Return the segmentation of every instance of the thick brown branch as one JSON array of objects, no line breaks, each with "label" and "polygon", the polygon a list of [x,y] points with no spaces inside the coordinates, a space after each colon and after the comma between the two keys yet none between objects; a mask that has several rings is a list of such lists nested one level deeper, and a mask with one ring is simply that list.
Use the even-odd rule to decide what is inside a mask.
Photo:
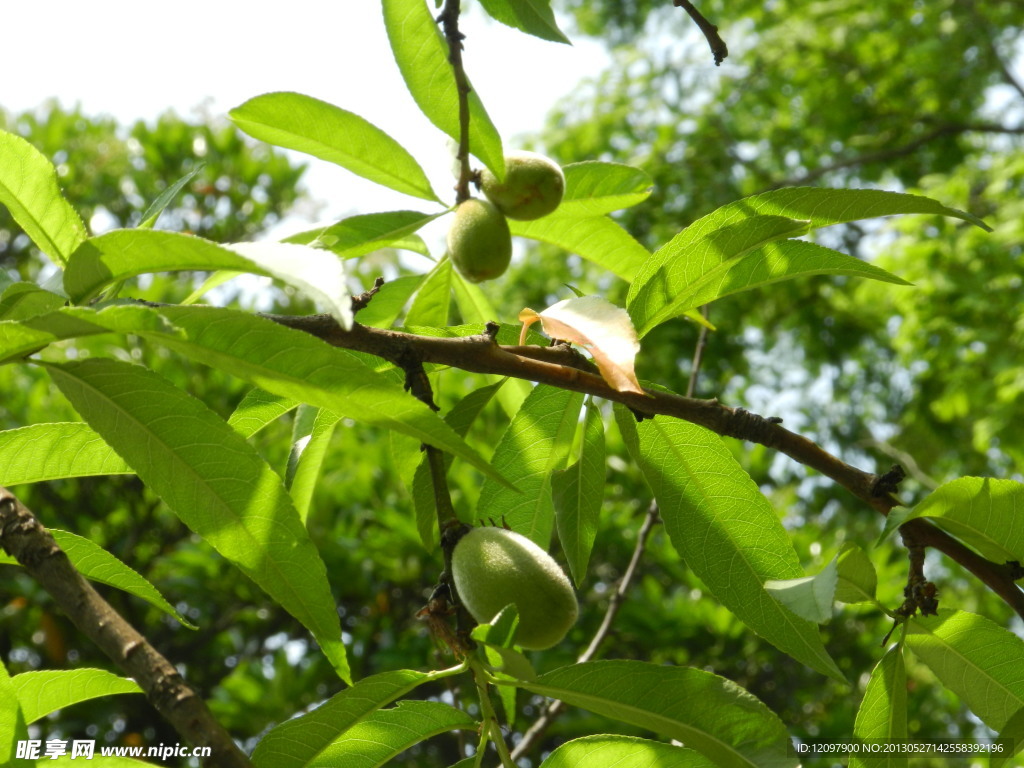
[{"label": "thick brown branch", "polygon": [[[356,325],[346,332],[328,315],[302,317],[266,316],[275,322],[310,333],[338,347],[369,353],[400,365],[401,356],[412,347],[424,363],[448,366],[472,372],[514,377],[589,394],[626,405],[635,413],[645,417],[661,415],[679,418],[704,427],[720,435],[757,443],[773,448],[828,477],[883,515],[900,503],[879,486],[880,476],[849,465],[808,439],[786,429],[775,419],[765,418],[739,408],[731,408],[713,400],[694,399],[670,393],[649,391],[642,395],[615,391],[600,376],[577,367],[524,356],[524,348],[499,346],[489,334],[457,338],[426,337]],[[916,531],[918,541],[940,551],[972,572],[1005,600],[1024,618],[1024,594],[1012,579],[1008,569],[977,556],[955,539],[923,519],[912,524],[929,530]]]},{"label": "thick brown branch", "polygon": [[252,768],[249,760],[209,711],[201,697],[189,686],[171,663],[105,601],[73,566],[47,530],[6,488],[0,488],[0,543],[53,598],[73,623],[145,691],[151,703],[185,740],[196,746],[210,747],[212,754],[207,764],[229,768]]}]

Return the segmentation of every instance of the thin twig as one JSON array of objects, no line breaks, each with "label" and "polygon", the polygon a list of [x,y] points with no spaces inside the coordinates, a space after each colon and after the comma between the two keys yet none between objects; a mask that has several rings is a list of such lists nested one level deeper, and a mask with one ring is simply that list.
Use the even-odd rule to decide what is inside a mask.
[{"label": "thin twig", "polygon": [[718,27],[709,21],[687,0],[673,0],[673,5],[684,9],[701,31],[705,37],[713,54],[716,67],[720,65],[728,55],[728,48],[725,42],[718,33]]},{"label": "thin twig", "polygon": [[[691,398],[695,396],[697,384],[709,333],[708,325],[702,325],[700,329],[696,345],[695,346],[693,359],[687,387],[686,396]],[[709,317],[709,305],[703,305],[700,309],[702,317],[707,321]]]},{"label": "thin twig", "polygon": [[[637,539],[630,562],[610,600],[601,624],[587,648],[577,659],[577,663],[584,663],[593,659],[601,645],[610,633],[614,621],[630,587],[646,548],[646,544],[653,528],[659,521],[659,509],[652,501],[637,535]],[[531,750],[566,706],[561,700],[552,700],[540,716],[525,733],[512,752],[512,758],[515,762]]]},{"label": "thin twig", "polygon": [[72,622],[122,670],[142,687],[152,704],[186,741],[196,746],[210,747],[212,754],[207,764],[232,768],[252,768],[250,761],[210,712],[202,698],[188,684],[171,663],[150,645],[146,639],[106,602],[73,566],[51,535],[31,512],[5,488],[0,488],[0,543],[51,596]]},{"label": "thin twig", "polygon": [[444,7],[438,19],[442,26],[449,50],[449,61],[452,65],[458,97],[459,131],[459,139],[457,155],[460,171],[456,187],[456,204],[461,203],[471,196],[469,185],[473,175],[469,164],[470,148],[469,127],[470,129],[469,96],[472,90],[463,64],[462,55],[463,41],[466,37],[459,31],[460,0],[446,0]]}]

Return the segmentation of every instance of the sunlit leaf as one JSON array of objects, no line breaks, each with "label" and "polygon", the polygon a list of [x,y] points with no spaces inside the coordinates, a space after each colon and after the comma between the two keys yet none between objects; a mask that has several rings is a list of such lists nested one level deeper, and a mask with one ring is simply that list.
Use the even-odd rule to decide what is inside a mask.
[{"label": "sunlit leaf", "polygon": [[820,572],[814,576],[783,580],[769,580],[765,582],[765,588],[773,597],[800,617],[818,623],[825,623],[831,619],[834,599],[838,580],[837,562],[835,558]]},{"label": "sunlit leaf", "polygon": [[[424,0],[383,0],[384,21],[395,61],[413,98],[425,116],[442,131],[457,142],[460,136],[458,96],[454,73],[448,58],[448,48],[428,7]],[[469,95],[469,133],[471,153],[478,158],[499,178],[504,178],[505,170],[501,139],[474,88]]]},{"label": "sunlit leaf", "polygon": [[837,562],[837,572],[838,578],[835,594],[836,600],[846,603],[874,602],[877,583],[877,575],[872,561],[860,547],[847,542],[841,550]]},{"label": "sunlit leaf", "polygon": [[34,283],[26,282],[15,282],[4,289],[0,297],[0,320],[21,320],[55,310],[66,303],[66,298],[50,291],[44,289]]},{"label": "sunlit leaf", "polygon": [[634,373],[634,361],[640,346],[628,313],[599,296],[585,296],[561,301],[538,313],[526,308],[518,315],[524,326],[519,344],[525,343],[525,335],[530,324],[539,320],[548,336],[584,346],[592,355],[602,376],[611,387],[622,392],[644,393]]},{"label": "sunlit leaf", "polygon": [[636,205],[649,197],[652,187],[652,179],[645,171],[629,165],[598,161],[584,161],[563,166],[566,189],[557,213],[568,216],[598,216]]},{"label": "sunlit leaf", "polygon": [[129,474],[133,471],[116,452],[87,424],[71,422],[67,423],[42,423],[0,432],[0,485],[7,486],[83,476],[121,474]]},{"label": "sunlit leaf", "polygon": [[274,421],[297,407],[298,402],[292,399],[265,391],[257,387],[248,391],[228,419],[228,424],[237,432],[244,437],[248,438],[257,433]]},{"label": "sunlit leaf", "polygon": [[[857,713],[853,735],[860,740],[876,740],[895,741],[907,738],[907,686],[905,665],[902,645],[898,644],[890,648],[873,670]],[[849,768],[906,768],[908,758],[903,754],[889,754],[867,755],[857,753],[850,756]]]},{"label": "sunlit leaf", "polygon": [[358,175],[402,193],[432,201],[440,201],[421,167],[408,151],[386,133],[362,117],[310,96],[289,92],[275,92],[256,97],[229,111],[229,118],[249,135],[272,144],[306,153],[341,166]]},{"label": "sunlit leaf", "polygon": [[1003,728],[1014,714],[1024,706],[1024,640],[1012,632],[984,617],[963,611],[940,611],[938,616],[916,616],[909,619],[906,644],[935,674],[944,685],[958,695],[964,702],[986,725],[997,731]]},{"label": "sunlit leaf", "polygon": [[944,484],[911,508],[898,508],[893,510],[886,522],[882,536],[887,536],[900,525],[916,518],[925,517],[933,519],[941,527],[976,549],[984,556],[998,562],[1016,561],[1024,563],[1024,525],[1020,524],[1024,516],[1024,483],[1012,480],[972,477],[963,477]]},{"label": "sunlit leaf", "polygon": [[558,537],[577,588],[584,581],[591,552],[595,540],[604,493],[606,456],[605,451],[604,426],[600,410],[592,403],[587,403],[579,459],[565,470],[556,470],[552,476],[552,488]]},{"label": "sunlit leaf", "polygon": [[520,221],[508,220],[511,234],[552,244],[580,256],[628,281],[632,280],[640,268],[650,257],[650,253],[631,235],[616,222],[605,216],[579,216],[558,211],[534,221]]},{"label": "sunlit leaf", "polygon": [[346,218],[330,226],[307,231],[285,238],[284,243],[310,244],[329,250],[342,258],[355,258],[385,247],[401,247],[414,250],[429,257],[429,252],[419,237],[411,238],[418,229],[447,212],[427,214],[416,211],[403,210],[359,215]]},{"label": "sunlit leaf", "polygon": [[148,369],[108,359],[97,358],[46,367],[52,378],[78,412],[188,526],[239,568],[310,630],[342,678],[350,678],[338,616],[322,562],[280,480],[248,443],[205,405]]},{"label": "sunlit leaf", "polygon": [[481,0],[481,4],[490,16],[504,24],[540,38],[554,42],[569,43],[568,39],[558,27],[551,6],[550,0]]},{"label": "sunlit leaf", "polygon": [[541,764],[540,768],[594,768],[598,766],[613,766],[619,768],[714,768],[715,764],[694,750],[665,743],[626,736],[602,734],[575,739],[564,743],[553,751]]},{"label": "sunlit leaf", "polygon": [[66,264],[72,252],[86,239],[88,233],[79,215],[63,196],[58,186],[56,170],[47,158],[22,137],[0,130],[0,204],[6,207],[14,219],[41,251],[59,264]]},{"label": "sunlit leaf", "polygon": [[41,670],[24,672],[13,677],[12,682],[27,723],[32,723],[59,709],[87,700],[118,694],[144,692],[135,681],[115,675],[102,669],[81,668],[70,670]]},{"label": "sunlit leaf", "polygon": [[[300,413],[296,418],[296,427],[286,475],[286,483],[301,520],[305,523],[309,513],[314,491],[318,483],[325,455],[339,417],[324,409],[300,406]],[[304,414],[312,415],[304,418]]]},{"label": "sunlit leaf", "polygon": [[189,172],[164,189],[143,213],[138,228],[147,229],[154,227],[160,215],[173,200],[176,195],[206,167],[205,162],[199,160]]},{"label": "sunlit leaf", "polygon": [[406,326],[429,326],[442,327],[448,325],[449,309],[452,299],[452,291],[451,287],[453,270],[451,260],[445,258],[430,271],[419,286],[407,313],[405,322]]},{"label": "sunlit leaf", "polygon": [[597,714],[637,726],[677,740],[699,752],[721,768],[796,768],[798,760],[788,755],[790,740],[782,721],[755,697],[731,681],[694,667],[674,667],[635,661],[597,661],[562,667],[521,685],[528,690],[581,707]]},{"label": "sunlit leaf", "polygon": [[770,504],[717,435],[692,423],[658,416],[636,425],[631,412],[617,405],[616,417],[627,446],[652,488],[672,544],[695,574],[703,581],[709,592],[753,630],[788,655],[837,680],[845,679],[825,649],[816,625],[796,615],[773,599],[762,585],[770,579],[794,579],[804,575],[789,537]]},{"label": "sunlit leaf", "polygon": [[549,546],[554,523],[554,511],[550,487],[552,471],[564,467],[570,450],[583,400],[583,395],[541,384],[534,388],[499,440],[492,459],[494,467],[511,482],[512,487],[503,486],[488,478],[483,484],[478,502],[477,519],[504,520],[509,527],[531,539],[545,549]]}]

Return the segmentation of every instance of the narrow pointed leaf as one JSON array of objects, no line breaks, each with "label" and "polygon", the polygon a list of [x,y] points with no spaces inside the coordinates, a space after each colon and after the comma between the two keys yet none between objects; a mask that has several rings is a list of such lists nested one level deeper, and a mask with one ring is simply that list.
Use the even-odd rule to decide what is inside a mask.
[{"label": "narrow pointed leaf", "polygon": [[12,682],[25,717],[26,723],[30,724],[59,709],[84,701],[111,695],[129,693],[143,693],[139,685],[132,680],[115,675],[102,669],[83,668],[71,670],[44,670],[24,672],[13,677]]},{"label": "narrow pointed leaf", "polygon": [[228,425],[245,438],[251,437],[271,423],[297,407],[298,402],[292,399],[257,388],[250,389],[228,419]]},{"label": "narrow pointed leaf", "polygon": [[600,734],[576,739],[564,743],[553,751],[541,764],[540,768],[594,768],[598,766],[613,766],[619,768],[715,768],[715,764],[694,750],[665,743],[625,736]]},{"label": "narrow pointed leaf", "polygon": [[652,189],[652,181],[646,171],[624,164],[596,161],[584,161],[563,166],[565,178],[565,192],[558,210],[559,215],[576,216],[598,216],[639,204],[649,197]]},{"label": "narrow pointed leaf", "polygon": [[[410,92],[423,114],[437,127],[457,142],[460,135],[458,96],[454,73],[448,58],[448,48],[425,0],[382,0],[385,25],[395,61]],[[505,172],[501,138],[489,117],[476,91],[472,90],[469,95],[469,132],[471,153],[481,160],[497,177],[504,178]]]},{"label": "narrow pointed leaf", "polygon": [[358,175],[402,193],[427,200],[440,202],[421,167],[408,151],[385,132],[360,116],[310,96],[289,92],[275,92],[255,97],[229,111],[229,118],[240,128],[253,137],[275,145],[303,152],[341,166]]},{"label": "narrow pointed leaf", "polygon": [[421,283],[409,309],[405,321],[406,326],[426,326],[443,327],[448,325],[449,309],[452,299],[452,291],[451,287],[453,270],[451,260],[445,258],[434,267]]},{"label": "narrow pointed leaf", "polygon": [[583,399],[582,394],[538,384],[532,391],[499,440],[492,459],[495,469],[512,482],[512,487],[503,486],[489,478],[484,482],[478,502],[477,518],[503,520],[510,528],[528,537],[545,549],[549,546],[554,522],[554,511],[551,493],[551,476],[554,470],[564,467],[574,436]]},{"label": "narrow pointed leaf", "polygon": [[73,253],[64,277],[64,287],[75,302],[82,303],[95,296],[106,285],[146,273],[191,270],[227,270],[264,275],[281,280],[323,305],[345,328],[351,325],[350,301],[340,261],[332,253],[303,246],[274,243],[253,243],[237,244],[229,248],[189,235],[148,230],[117,230],[86,241]]},{"label": "narrow pointed leaf", "polygon": [[64,305],[68,299],[64,297],[44,289],[34,283],[26,282],[16,282],[5,288],[0,296],[0,320],[21,320],[52,311]]},{"label": "narrow pointed leaf", "polygon": [[317,768],[376,768],[383,766],[409,748],[436,735],[454,730],[476,731],[480,723],[464,712],[440,701],[400,701],[395,708],[377,710],[352,726],[318,756],[316,762]]},{"label": "narrow pointed leaf", "polygon": [[191,528],[254,581],[311,631],[341,677],[350,678],[338,618],[323,564],[279,478],[244,439],[202,403],[145,368],[112,360],[98,358],[46,367],[57,385],[84,419],[131,465],[142,480]]},{"label": "narrow pointed leaf", "polygon": [[990,768],[1003,768],[1014,757],[1024,751],[1024,707],[1010,718],[999,734],[998,739],[1005,743],[1004,752],[1000,755],[993,755],[990,759]]},{"label": "narrow pointed leaf", "polygon": [[194,178],[205,168],[205,162],[200,161],[186,174],[164,189],[142,215],[142,219],[138,225],[139,229],[149,229],[154,227],[160,215],[173,200],[176,195]]},{"label": "narrow pointed leaf", "polygon": [[[872,672],[856,717],[853,735],[859,740],[901,740],[907,738],[907,688],[905,664],[902,645],[897,644],[890,648]],[[863,755],[858,753],[850,756],[849,768],[907,768],[907,756],[896,754]]]},{"label": "narrow pointed leaf", "polygon": [[0,432],[0,485],[7,486],[76,477],[132,473],[131,469],[117,453],[86,423],[46,423]]},{"label": "narrow pointed leaf", "polygon": [[620,225],[606,216],[579,216],[557,212],[533,221],[509,221],[511,234],[552,244],[582,257],[628,281],[632,280],[640,268],[650,257],[650,253]]},{"label": "narrow pointed leaf", "polygon": [[595,661],[560,668],[520,685],[528,690],[680,741],[699,752],[721,768],[795,768],[797,760],[787,754],[790,742],[783,722],[755,697],[729,680],[696,668],[664,666],[636,661]]},{"label": "narrow pointed leaf", "polygon": [[17,742],[28,738],[27,727],[13,682],[1,658],[0,661],[0,755],[15,755]]},{"label": "narrow pointed leaf", "polygon": [[310,335],[246,313],[211,307],[164,307],[159,310],[138,306],[113,305],[98,312],[83,308],[65,309],[21,323],[0,323],[0,360],[11,360],[58,340],[111,332],[138,334],[201,362],[226,371],[279,396],[320,406],[344,417],[398,431],[458,456],[500,482],[505,482],[486,460],[453,432],[434,412],[404,391],[400,382],[374,371],[357,356],[332,346]]},{"label": "narrow pointed leaf", "polygon": [[687,422],[656,417],[636,425],[631,413],[617,406],[616,416],[627,446],[654,492],[672,544],[712,595],[753,630],[791,657],[837,680],[846,681],[824,647],[816,625],[796,615],[773,599],[763,586],[769,579],[798,579],[804,574],[789,538],[771,505],[716,434]]},{"label": "narrow pointed leaf", "polygon": [[558,27],[551,6],[550,0],[481,0],[481,4],[489,15],[501,23],[546,40],[569,44],[569,40]]},{"label": "narrow pointed leaf", "polygon": [[877,583],[877,575],[873,563],[860,547],[852,544],[846,544],[840,552],[837,562],[837,572],[838,578],[835,594],[835,599],[846,603],[875,602],[875,598]]},{"label": "narrow pointed leaf", "polygon": [[971,710],[987,725],[994,730],[1001,730],[1015,713],[1024,706],[1024,639],[984,617],[963,611],[940,611],[938,616],[917,616],[909,619],[906,644],[932,671],[944,685],[958,695]]},{"label": "narrow pointed leaf", "polygon": [[0,204],[6,207],[14,219],[41,251],[59,264],[65,264],[72,253],[88,236],[85,226],[78,214],[63,196],[58,186],[56,170],[47,158],[22,137],[0,130]]},{"label": "narrow pointed leaf", "polygon": [[820,572],[814,576],[783,580],[769,580],[765,582],[765,588],[773,597],[800,617],[821,624],[830,620],[838,581],[837,562],[835,558]]},{"label": "narrow pointed leaf", "polygon": [[579,459],[566,470],[556,470],[552,476],[553,499],[558,537],[577,588],[584,581],[590,556],[596,535],[603,498],[606,470],[604,427],[599,409],[592,403],[587,403]]},{"label": "narrow pointed leaf", "polygon": [[314,491],[318,484],[325,455],[339,417],[327,410],[320,408],[313,408],[314,414],[308,430],[302,430],[303,434],[295,441],[289,461],[287,477],[287,485],[301,520],[305,523],[309,513]]},{"label": "narrow pointed leaf", "polygon": [[[628,308],[641,337],[658,324],[697,306],[694,302],[703,292],[712,296],[723,271],[733,267],[740,258],[776,240],[798,237],[808,232],[809,222],[778,216],[760,215],[747,218],[713,231],[689,244],[686,250],[669,259],[638,289],[635,282],[629,293]],[[661,259],[659,250],[648,263]]]},{"label": "narrow pointed leaf", "polygon": [[347,730],[363,719],[422,684],[451,675],[455,670],[427,673],[410,670],[398,670],[373,675],[340,692],[309,713],[282,723],[274,728],[261,739],[250,757],[255,768],[303,768],[320,765],[319,758]]},{"label": "narrow pointed leaf", "polygon": [[933,518],[938,525],[976,549],[984,556],[997,562],[1017,561],[1024,562],[1024,483],[1011,480],[974,477],[965,477],[943,484],[912,508],[896,508],[887,520],[882,536],[886,536],[905,522],[921,517]]},{"label": "narrow pointed leaf", "polygon": [[425,279],[425,275],[408,275],[386,282],[373,297],[369,305],[359,311],[357,315],[358,322],[363,325],[381,328],[391,328],[412,296]]},{"label": "narrow pointed leaf", "polygon": [[362,256],[384,247],[407,247],[411,243],[415,243],[413,249],[425,255],[430,255],[422,241],[418,236],[410,240],[414,233],[429,222],[447,213],[426,214],[416,211],[403,210],[352,216],[327,227],[303,232],[286,238],[283,243],[312,244],[330,251],[345,259]]}]

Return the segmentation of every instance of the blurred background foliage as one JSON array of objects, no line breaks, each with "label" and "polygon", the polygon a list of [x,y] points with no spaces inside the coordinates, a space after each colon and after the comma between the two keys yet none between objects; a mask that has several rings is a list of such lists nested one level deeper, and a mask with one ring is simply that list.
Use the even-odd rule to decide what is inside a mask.
[{"label": "blurred background foliage", "polygon": [[[726,298],[709,308],[713,324],[696,392],[775,417],[865,470],[883,471],[897,461],[911,472],[902,492],[911,503],[937,484],[966,473],[1021,478],[1024,387],[1024,88],[1022,26],[1019,1],[704,0],[699,9],[719,27],[732,52],[720,69],[683,10],[654,0],[555,0],[571,34],[594,36],[610,45],[614,65],[584,82],[559,105],[533,141],[562,163],[595,158],[638,164],[655,180],[650,201],[615,217],[652,251],[699,216],[744,195],[795,183],[918,191],[986,218],[994,233],[946,220],[919,217],[825,230],[822,242],[878,263],[915,284],[913,288],[816,277]],[[114,477],[14,488],[47,525],[86,534],[152,580],[200,629],[192,631],[111,589],[103,591],[208,697],[229,730],[250,742],[271,724],[338,691],[340,684],[298,625],[187,530],[133,477]],[[303,168],[279,152],[249,143],[218,119],[184,120],[173,115],[129,126],[49,103],[28,114],[0,114],[0,126],[24,136],[55,162],[68,197],[95,231],[134,225],[155,195],[203,161],[206,165],[157,225],[226,242],[256,238],[296,204]],[[333,438],[308,522],[336,590],[354,675],[446,663],[415,616],[438,575],[439,557],[421,545],[406,484],[416,452],[388,435],[342,421]],[[735,680],[768,703],[796,736],[840,740],[850,735],[857,704],[890,623],[876,611],[844,605],[824,631],[827,647],[853,684],[853,691],[823,679],[762,643],[712,600],[656,528],[635,581],[600,656],[698,665]],[[809,573],[820,571],[847,541],[870,548],[880,527],[871,511],[804,468],[763,448],[730,441],[729,445],[775,504]],[[565,644],[533,657],[539,671],[570,663],[591,639],[630,557],[650,494],[611,425],[606,503],[587,581],[580,590],[581,620]],[[0,653],[13,673],[40,668],[108,666],[18,569],[0,566]],[[623,303],[625,287],[549,246],[529,246],[505,279],[484,287],[497,307],[541,306],[566,296],[565,282]],[[71,707],[43,724],[44,736],[86,734],[114,744],[178,741],[151,708],[126,696]],[[0,368],[0,428],[77,417],[34,367]],[[911,666],[912,732],[924,739],[986,735],[974,718],[919,665]],[[674,320],[644,338],[639,376],[685,392],[698,331],[694,325]],[[129,350],[227,417],[246,391],[242,383],[134,341]],[[1021,631],[1010,610],[955,566],[930,556],[927,569],[945,607],[978,611]],[[0,265],[8,281],[37,278],[52,270],[0,209]],[[906,575],[905,556],[893,540],[872,551],[884,603],[898,605]],[[354,264],[354,290],[365,289],[377,274],[409,275],[408,262],[386,250]],[[253,438],[267,459],[284,473],[292,435],[288,416]],[[546,750],[566,738],[615,727],[583,712],[570,710],[547,732]],[[454,739],[437,739],[404,758],[409,765],[447,766],[459,757]],[[480,483],[474,471],[456,463],[451,476],[457,509],[471,509]],[[493,402],[469,437],[487,451],[508,420]],[[196,281],[158,278],[144,286],[145,297],[180,302]],[[444,409],[484,379],[448,371],[438,388]],[[263,291],[259,307],[290,312],[310,311],[282,291]],[[515,730],[522,732],[539,713],[539,702],[521,694]],[[75,345],[79,355],[117,350],[111,339]],[[220,298],[252,306],[251,294],[229,290]],[[438,690],[425,694],[471,698],[472,692]]]}]

